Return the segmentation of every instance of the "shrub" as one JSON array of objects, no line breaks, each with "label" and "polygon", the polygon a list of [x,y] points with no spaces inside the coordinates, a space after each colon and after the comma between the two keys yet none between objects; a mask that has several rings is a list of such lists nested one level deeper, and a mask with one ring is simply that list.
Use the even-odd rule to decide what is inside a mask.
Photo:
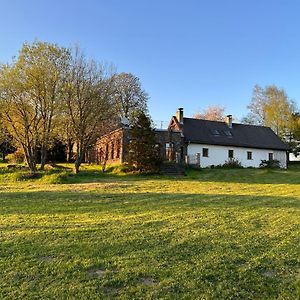
[{"label": "shrub", "polygon": [[266,168],[273,169],[280,168],[280,162],[277,160],[261,160],[261,162],[259,166],[261,168]]},{"label": "shrub", "polygon": [[229,158],[222,166],[222,168],[243,168],[240,161],[234,158]]},{"label": "shrub", "polygon": [[23,163],[25,159],[25,156],[22,150],[21,149],[17,149],[14,153],[7,155],[7,159],[9,163],[14,163],[16,164]]}]

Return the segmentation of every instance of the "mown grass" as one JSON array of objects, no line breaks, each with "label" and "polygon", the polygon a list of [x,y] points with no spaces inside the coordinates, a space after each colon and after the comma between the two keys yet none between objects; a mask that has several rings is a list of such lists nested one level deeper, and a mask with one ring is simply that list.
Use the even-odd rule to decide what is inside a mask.
[{"label": "mown grass", "polygon": [[[158,176],[140,176],[109,173],[103,175],[97,166],[86,166],[80,176],[73,176],[65,169],[47,171],[38,179],[15,181],[16,172],[0,171],[0,299],[231,299],[300,299],[300,169],[296,166],[288,170],[189,170],[187,177],[173,178]],[[63,180],[54,180],[54,176],[62,176]]]}]

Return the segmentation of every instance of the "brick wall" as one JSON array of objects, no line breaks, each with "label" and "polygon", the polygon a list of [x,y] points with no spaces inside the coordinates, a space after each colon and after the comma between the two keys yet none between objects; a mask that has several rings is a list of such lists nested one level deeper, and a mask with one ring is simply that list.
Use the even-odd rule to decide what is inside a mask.
[{"label": "brick wall", "polygon": [[[94,147],[90,148],[87,154],[88,159],[87,160],[88,162],[92,162],[100,164],[106,160],[107,163],[123,163],[128,161],[129,147],[128,147],[130,140],[130,128],[120,128],[115,130],[110,133],[103,136],[98,139]],[[181,132],[177,130],[155,130],[155,135],[157,146],[159,150],[160,157],[164,160],[168,160],[173,161],[183,160],[186,153],[186,148],[183,143],[183,138]]]}]

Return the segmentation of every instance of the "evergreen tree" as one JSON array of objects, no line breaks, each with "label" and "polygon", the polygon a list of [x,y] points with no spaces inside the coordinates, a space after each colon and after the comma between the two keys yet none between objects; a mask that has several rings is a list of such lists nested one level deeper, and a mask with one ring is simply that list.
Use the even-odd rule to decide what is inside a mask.
[{"label": "evergreen tree", "polygon": [[157,171],[159,166],[160,160],[158,151],[156,148],[156,143],[154,130],[151,126],[151,121],[147,115],[144,112],[140,111],[137,115],[132,126],[131,131],[131,138],[129,148],[129,163],[134,166],[136,170],[141,171]]}]

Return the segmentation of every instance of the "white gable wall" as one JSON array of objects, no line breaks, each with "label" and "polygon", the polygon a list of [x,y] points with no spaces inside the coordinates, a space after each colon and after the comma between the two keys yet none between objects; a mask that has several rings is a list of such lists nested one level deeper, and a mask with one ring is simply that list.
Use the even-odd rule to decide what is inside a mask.
[{"label": "white gable wall", "polygon": [[[187,148],[187,154],[190,160],[190,164],[197,164],[196,157],[197,153],[200,153],[200,167],[208,167],[212,165],[216,165],[215,166],[224,164],[228,159],[228,150],[234,150],[234,158],[241,162],[243,167],[259,167],[261,160],[269,160],[269,153],[273,153],[274,160],[279,160],[282,168],[286,168],[286,152],[278,150],[259,149],[225,146],[212,145],[202,144],[196,144],[190,143]],[[202,157],[202,148],[208,148],[208,157]],[[252,152],[252,160],[247,160],[247,153],[248,151]]]}]

